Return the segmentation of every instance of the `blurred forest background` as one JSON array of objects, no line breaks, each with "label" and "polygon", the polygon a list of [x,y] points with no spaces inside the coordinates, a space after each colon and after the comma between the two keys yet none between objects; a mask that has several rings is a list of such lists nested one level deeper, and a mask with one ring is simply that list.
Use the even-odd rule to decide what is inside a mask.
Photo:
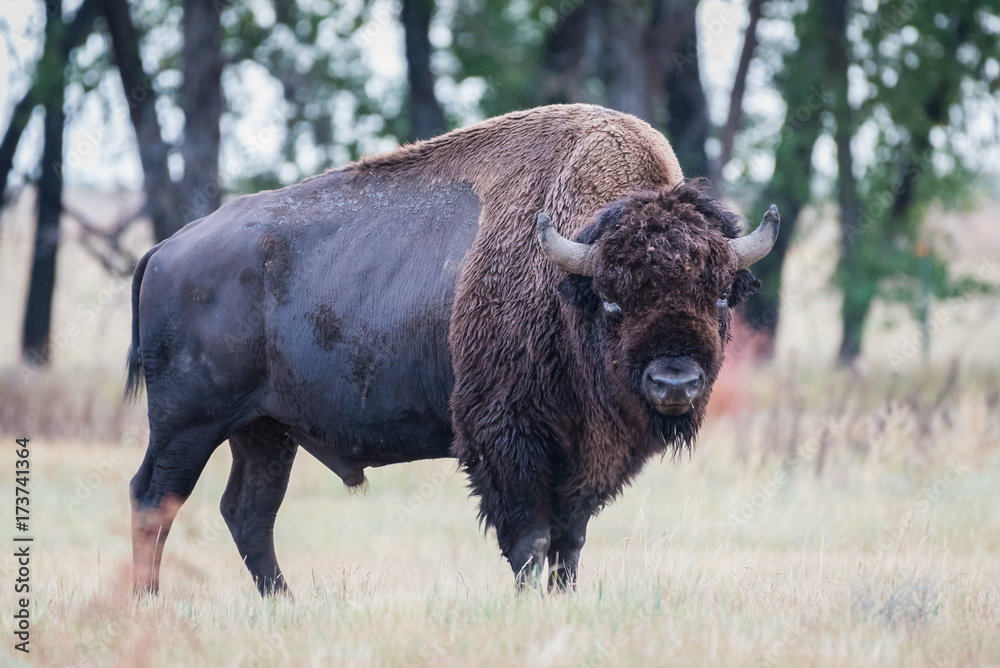
[{"label": "blurred forest background", "polygon": [[[76,321],[53,324],[53,296],[99,266],[104,290],[75,301],[76,319],[88,324],[108,302],[127,306],[127,280],[141,251],[235,194],[280,187],[369,153],[512,110],[559,102],[593,102],[635,114],[660,129],[672,143],[687,177],[708,176],[716,190],[755,223],[771,201],[782,211],[782,233],[773,252],[754,268],[765,287],[744,313],[757,356],[769,356],[783,315],[799,306],[785,268],[788,252],[809,213],[832,226],[815,258],[819,266],[832,266],[825,288],[839,301],[839,321],[820,325],[840,333],[835,359],[846,366],[858,359],[874,303],[901,305],[923,332],[903,355],[909,362],[937,328],[931,305],[992,293],[1000,268],[984,247],[980,262],[952,263],[966,227],[937,224],[947,212],[987,211],[993,217],[1000,173],[1000,16],[993,0],[616,0],[347,0],[211,0],[50,0],[32,5],[7,1],[0,27],[7,44],[8,75],[0,111],[0,184],[8,229],[19,215],[32,221],[32,257],[2,255],[30,278],[9,281],[3,328],[18,332],[19,356],[31,367],[43,367],[80,328]],[[78,243],[93,265],[72,276],[56,271],[61,243]],[[0,254],[13,238],[0,227]],[[94,190],[112,191],[113,196],[95,199]]]}]

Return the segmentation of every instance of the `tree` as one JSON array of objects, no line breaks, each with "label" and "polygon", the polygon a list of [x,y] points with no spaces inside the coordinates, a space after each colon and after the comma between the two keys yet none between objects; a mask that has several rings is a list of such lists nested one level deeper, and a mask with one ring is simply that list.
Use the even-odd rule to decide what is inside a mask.
[{"label": "tree", "polygon": [[780,315],[782,271],[788,247],[794,235],[800,213],[810,200],[813,173],[812,158],[813,150],[822,128],[821,115],[829,102],[829,92],[826,86],[825,18],[821,2],[810,2],[804,9],[791,17],[798,48],[787,51],[782,58],[779,72],[775,75],[775,84],[786,105],[785,117],[774,152],[774,171],[749,211],[764,211],[774,202],[781,213],[781,233],[770,253],[753,267],[753,272],[762,282],[761,292],[745,306],[744,316],[751,327],[766,334],[769,342],[773,343]]},{"label": "tree", "polygon": [[[66,118],[62,106],[71,51],[89,35],[98,16],[104,18],[139,151],[146,197],[145,207],[158,241],[167,238],[190,220],[208,214],[220,205],[223,187],[219,173],[220,120],[224,112],[221,77],[224,66],[250,57],[273,61],[272,74],[283,83],[291,112],[285,142],[286,165],[296,165],[303,128],[310,130],[312,145],[326,154],[316,171],[330,165],[335,157],[332,147],[349,147],[345,157],[356,157],[362,133],[352,138],[335,137],[332,118],[334,104],[350,96],[356,105],[352,113],[380,123],[368,136],[389,133],[392,116],[366,95],[367,71],[359,63],[357,48],[344,50],[339,59],[319,46],[323,28],[336,25],[339,32],[331,51],[348,43],[348,35],[358,28],[361,16],[346,26],[325,16],[322,6],[302,9],[295,3],[277,3],[277,23],[299,39],[293,47],[271,41],[274,31],[263,28],[245,7],[192,0],[172,0],[154,5],[137,5],[137,13],[150,25],[162,25],[173,10],[181,9],[183,37],[181,52],[168,51],[148,72],[139,52],[144,33],[136,24],[127,0],[84,0],[70,22],[63,24],[60,2],[49,3],[43,53],[29,90],[15,106],[13,118],[0,143],[0,193],[5,192],[16,148],[35,106],[45,106],[44,143],[38,199],[38,225],[23,332],[24,358],[39,364],[46,364],[62,202],[62,140]],[[158,102],[165,100],[181,108],[185,116],[184,137],[175,147],[164,140],[157,113]],[[85,244],[105,266],[119,272],[132,258],[117,245],[126,221],[104,234],[107,242],[99,253],[93,244]],[[179,63],[183,66],[184,84],[179,90],[159,83],[157,75]],[[433,80],[429,78],[429,1],[420,27],[424,31],[426,80],[433,97]],[[170,178],[169,158],[178,153],[183,160],[184,173],[180,181]],[[314,67],[303,76],[301,62],[311,55]],[[88,236],[103,234],[81,219]],[[226,34],[220,12],[231,14]],[[83,85],[85,94],[101,94],[91,86]],[[223,58],[224,47],[233,55],[229,61]]]},{"label": "tree", "polygon": [[181,196],[185,222],[206,216],[221,205],[222,189],[219,179],[220,123],[222,112],[222,94],[221,79],[223,67],[222,46],[221,5],[203,0],[183,0],[183,72],[182,107],[185,119],[184,140],[181,151],[184,167]]},{"label": "tree", "polygon": [[758,41],[757,28],[763,10],[764,0],[749,0],[748,8],[749,20],[744,33],[744,39],[730,97],[727,119],[720,133],[720,156],[713,167],[712,180],[716,187],[721,192],[722,171],[732,158],[735,138],[742,119],[743,100],[746,90],[746,80]]},{"label": "tree", "polygon": [[[462,0],[454,22],[452,51],[460,64],[458,77],[481,76],[487,85],[481,106],[487,116],[548,103],[583,102],[602,104],[638,116],[666,132],[687,175],[708,175],[705,141],[711,129],[698,59],[698,39],[695,19],[698,0],[628,0],[612,3],[587,0],[577,3],[535,1],[521,5],[518,13],[503,2]],[[530,64],[540,61],[544,67],[541,71]]]},{"label": "tree", "polygon": [[103,0],[105,13],[114,54],[137,143],[141,163],[143,170],[146,214],[151,218],[155,238],[160,241],[169,237],[186,223],[180,204],[180,194],[170,175],[168,164],[169,147],[163,139],[156,109],[158,94],[150,76],[146,73],[140,55],[140,37],[133,21],[127,0]]},{"label": "tree", "polygon": [[22,353],[25,360],[36,365],[46,365],[49,358],[49,338],[52,298],[55,282],[56,257],[59,241],[59,226],[62,210],[62,168],[63,134],[65,121],[64,102],[65,72],[67,64],[67,51],[60,46],[65,36],[61,0],[48,3],[43,54],[37,68],[36,80],[40,83],[36,93],[43,103],[45,112],[43,135],[42,167],[37,196],[37,224],[23,330]]},{"label": "tree", "polygon": [[[13,160],[22,135],[35,108],[42,102],[39,90],[41,84],[36,77],[27,91],[15,105],[11,119],[0,144],[0,198],[5,197],[10,173],[13,167]],[[51,47],[59,49],[60,59],[68,61],[71,51],[81,44],[92,29],[94,19],[99,12],[99,0],[84,0],[71,20],[65,27],[62,36],[57,45]]]},{"label": "tree", "polygon": [[134,24],[127,0],[104,0],[111,39],[143,166],[147,213],[151,218],[156,239],[161,242],[188,222],[213,212],[221,203],[222,189],[219,178],[220,122],[222,111],[221,77],[223,68],[221,19],[219,13],[223,6],[198,0],[183,0],[183,83],[181,103],[185,121],[184,136],[180,151],[184,166],[184,175],[180,182],[174,182],[170,175],[168,163],[170,148],[163,139],[156,109],[158,93],[140,58],[140,35]]},{"label": "tree", "polygon": [[[787,105],[785,125],[775,148],[775,170],[753,210],[775,201],[782,213],[783,229],[774,250],[753,268],[764,284],[763,294],[747,306],[748,322],[773,336],[778,322],[781,266],[800,211],[810,201],[813,147],[821,133],[830,132],[837,148],[836,200],[842,231],[841,252],[835,281],[842,295],[842,339],[838,361],[847,365],[860,353],[864,326],[875,298],[906,303],[917,313],[924,282],[940,299],[986,287],[972,280],[949,278],[946,262],[932,255],[927,280],[920,280],[921,261],[916,250],[927,210],[933,202],[956,207],[975,189],[976,179],[968,163],[971,155],[957,153],[951,136],[961,133],[962,105],[977,97],[985,99],[997,92],[996,62],[1000,56],[995,25],[998,19],[986,2],[946,3],[940,0],[919,3],[885,0],[871,11],[845,0],[822,3],[813,0],[791,18],[799,46],[785,54],[776,83]],[[863,128],[875,131],[874,159],[861,164],[851,149]],[[866,78],[861,102],[850,100],[848,82],[851,69]]]},{"label": "tree", "polygon": [[[265,143],[279,144],[279,161],[261,165],[251,173],[227,173],[227,187],[238,192],[284,186],[387,145],[379,139],[402,140],[409,136],[404,89],[394,88],[375,94],[372,75],[363,51],[386,38],[382,31],[396,17],[390,12],[371,15],[371,0],[365,0],[358,5],[341,5],[333,15],[323,3],[275,2],[273,18],[246,3],[233,3],[224,10],[223,52],[226,65],[238,82],[243,61],[263,65],[271,79],[281,85],[282,103],[268,115]],[[249,110],[235,100],[228,100],[224,114],[233,123]],[[245,152],[248,157],[256,156],[259,146],[231,147]]]},{"label": "tree", "polygon": [[447,127],[443,110],[435,95],[434,86],[434,78],[430,65],[432,49],[429,37],[430,22],[434,4],[432,0],[402,0],[401,17],[405,33],[405,54],[407,65],[409,88],[409,137],[413,140],[428,138],[444,132]]},{"label": "tree", "polygon": [[[841,259],[848,262],[857,252],[856,245],[857,239],[850,231],[858,228],[861,214],[857,182],[854,172],[854,160],[851,142],[857,131],[855,112],[851,107],[848,97],[848,67],[850,62],[848,30],[849,0],[832,0],[825,5],[826,22],[829,31],[826,64],[832,89],[833,102],[832,107],[836,126],[834,135],[837,152],[837,200],[843,232],[841,239]],[[867,308],[853,304],[849,294],[845,291],[842,311],[843,334],[840,352],[840,362],[849,364],[861,350],[861,326],[867,313]],[[867,305],[874,294],[874,285],[866,283],[865,288]]]},{"label": "tree", "polygon": [[663,11],[663,24],[670,27],[673,38],[660,45],[670,65],[666,69],[665,85],[668,115],[665,132],[686,175],[691,176],[707,176],[711,172],[705,146],[710,130],[707,101],[702,83],[698,52],[698,37],[696,19],[698,0],[670,0]]},{"label": "tree", "polygon": [[559,92],[553,89],[552,81],[547,73],[548,57],[545,43],[548,35],[558,24],[583,21],[591,1],[585,0],[582,4],[570,3],[574,9],[568,14],[561,14],[548,3],[533,1],[513,6],[505,0],[458,0],[451,25],[452,43],[449,50],[458,64],[454,76],[457,81],[473,78],[483,81],[484,89],[479,101],[479,111],[486,117],[498,115],[517,109],[525,109],[542,104],[559,101]]},{"label": "tree", "polygon": [[[933,253],[923,260],[919,251],[927,212],[935,202],[949,208],[961,207],[978,184],[975,172],[976,151],[960,153],[956,139],[966,133],[967,105],[970,100],[995,101],[1000,84],[996,63],[1000,60],[996,4],[981,0],[953,3],[937,0],[920,3],[884,0],[870,13],[858,6],[854,18],[864,28],[847,64],[857,64],[866,76],[868,94],[855,112],[859,128],[863,123],[878,129],[873,162],[865,166],[858,185],[859,209],[854,215],[842,205],[843,244],[836,279],[843,295],[843,336],[838,358],[846,364],[860,353],[863,329],[874,298],[906,303],[916,315],[921,309],[921,292],[929,289],[938,298],[954,297],[972,291],[987,291],[989,286],[969,278],[950,278],[946,261]],[[851,179],[845,158],[840,158],[840,179]],[[988,145],[979,150],[996,150]]]}]

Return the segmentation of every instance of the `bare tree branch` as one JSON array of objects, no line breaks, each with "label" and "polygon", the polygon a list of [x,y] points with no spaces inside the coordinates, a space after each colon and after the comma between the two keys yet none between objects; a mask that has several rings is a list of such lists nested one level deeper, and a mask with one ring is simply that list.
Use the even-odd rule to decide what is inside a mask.
[{"label": "bare tree branch", "polygon": [[741,123],[743,112],[743,99],[746,87],[746,79],[750,64],[758,42],[756,33],[759,20],[761,16],[764,0],[750,0],[748,9],[749,13],[749,22],[744,35],[744,42],[730,95],[729,109],[726,122],[722,129],[720,137],[720,155],[713,168],[712,182],[717,191],[721,191],[722,171],[726,164],[731,160],[735,136]]},{"label": "bare tree branch", "polygon": [[132,224],[142,219],[142,209],[125,216],[108,229],[98,225],[77,209],[68,206],[64,203],[63,208],[65,213],[77,221],[81,230],[80,243],[110,274],[126,278],[132,275],[138,259],[122,245],[122,237]]}]

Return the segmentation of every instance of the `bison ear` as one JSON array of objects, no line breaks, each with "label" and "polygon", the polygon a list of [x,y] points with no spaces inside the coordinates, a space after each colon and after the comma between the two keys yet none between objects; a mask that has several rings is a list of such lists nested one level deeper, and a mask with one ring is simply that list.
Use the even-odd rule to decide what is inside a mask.
[{"label": "bison ear", "polygon": [[559,283],[557,289],[558,293],[563,300],[582,311],[588,319],[595,319],[603,302],[593,289],[593,278],[572,274]]},{"label": "bison ear", "polygon": [[729,294],[729,307],[734,308],[744,303],[751,296],[758,291],[762,284],[749,270],[742,269],[736,272]]},{"label": "bison ear", "polygon": [[599,215],[597,219],[581,231],[576,240],[586,244],[593,244],[607,233],[618,225],[624,212],[625,205],[623,201],[616,201],[607,206]]}]

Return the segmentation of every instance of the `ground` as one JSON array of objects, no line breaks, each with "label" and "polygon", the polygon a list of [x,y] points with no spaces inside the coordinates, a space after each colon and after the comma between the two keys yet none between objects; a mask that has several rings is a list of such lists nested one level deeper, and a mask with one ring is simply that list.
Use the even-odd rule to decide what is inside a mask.
[{"label": "ground", "polygon": [[[301,451],[277,525],[278,553],[295,598],[260,601],[217,511],[230,459],[225,445],[217,452],[167,541],[160,598],[134,600],[128,595],[129,553],[127,483],[143,452],[138,442],[90,444],[32,442],[33,665],[578,665],[842,665],[847,666],[994,665],[1000,662],[1000,465],[996,391],[969,381],[961,390],[944,378],[921,378],[921,397],[906,392],[866,412],[801,411],[793,406],[747,415],[715,415],[693,456],[653,462],[628,492],[593,522],[576,593],[550,596],[535,591],[518,596],[492,536],[480,534],[462,476],[445,460],[373,470],[367,495],[350,495],[333,475]],[[809,387],[769,388],[811,404]],[[6,627],[14,615],[14,598],[5,591],[0,609]],[[16,564],[8,554],[0,567],[4,583],[13,582]],[[842,392],[868,382],[846,376],[835,383]],[[4,644],[5,661],[29,663],[14,655],[9,633]]]},{"label": "ground", "polygon": [[[793,283],[799,299],[779,337],[779,362],[758,368],[734,348],[694,454],[652,461],[639,479],[591,524],[576,593],[550,596],[536,591],[515,595],[512,575],[490,534],[482,535],[463,476],[446,460],[369,470],[369,492],[351,496],[335,476],[300,450],[277,525],[278,556],[295,597],[260,600],[217,510],[231,458],[226,445],[218,449],[167,540],[160,597],[134,599],[128,591],[130,556],[127,484],[146,448],[143,408],[119,406],[128,336],[127,294],[72,244],[61,260],[55,330],[70,333],[51,371],[39,375],[15,366],[17,332],[11,318],[0,333],[0,489],[0,625],[3,629],[0,666],[226,666],[315,665],[551,666],[724,665],[936,666],[1000,664],[1000,384],[995,298],[934,307],[942,324],[932,341],[930,364],[923,367],[914,325],[883,306],[866,339],[865,359],[853,373],[828,369],[835,347],[822,249],[825,224],[816,223],[812,236],[793,247]],[[11,625],[16,608],[12,477],[15,436],[31,437],[31,655],[15,652]],[[1,309],[20,314],[25,250],[30,238],[5,218],[0,246]],[[988,236],[956,252],[969,272],[996,264],[996,240]],[[802,354],[814,343],[821,360]]]}]

